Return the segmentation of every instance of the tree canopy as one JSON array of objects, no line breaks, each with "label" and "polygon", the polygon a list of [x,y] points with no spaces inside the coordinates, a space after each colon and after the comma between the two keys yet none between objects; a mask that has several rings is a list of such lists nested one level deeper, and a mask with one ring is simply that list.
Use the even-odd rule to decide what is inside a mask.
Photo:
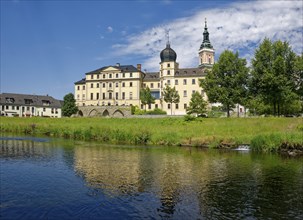
[{"label": "tree canopy", "polygon": [[298,111],[299,102],[298,96],[301,92],[302,82],[300,85],[300,74],[302,79],[302,73],[300,73],[301,64],[300,59],[302,58],[296,58],[296,54],[291,49],[291,48],[287,42],[277,41],[272,43],[269,39],[265,38],[255,52],[255,56],[252,60],[252,68],[250,86],[250,92],[252,97],[257,97],[272,108],[272,112],[274,115],[287,114],[293,111]]},{"label": "tree canopy", "polygon": [[186,110],[187,112],[187,114],[197,114],[197,116],[201,116],[205,115],[207,111],[206,106],[207,108],[207,102],[205,101],[200,93],[196,91],[192,96],[188,107]]},{"label": "tree canopy", "polygon": [[241,103],[247,92],[247,81],[249,69],[246,66],[246,60],[239,58],[238,52],[234,53],[226,49],[220,56],[218,62],[214,64],[214,65],[211,71],[209,71],[205,78],[200,80],[200,86],[204,89],[207,94],[209,101],[213,103],[218,102],[223,104],[227,111],[227,115],[229,118],[231,108],[237,103]]},{"label": "tree canopy", "polygon": [[64,96],[64,102],[62,108],[62,112],[63,116],[69,117],[73,114],[76,114],[78,112],[78,108],[75,103],[74,95],[72,93],[68,93],[68,94]]},{"label": "tree canopy", "polygon": [[149,87],[145,87],[147,88],[142,88],[140,91],[140,100],[141,102],[145,107],[146,110],[146,106],[147,104],[151,104],[155,103],[155,98],[151,95],[151,91],[150,91]]},{"label": "tree canopy", "polygon": [[169,86],[167,84],[163,91],[163,94],[164,100],[166,103],[170,103],[171,113],[172,116],[172,107],[173,109],[172,103],[176,103],[175,104],[180,102],[180,97],[177,90],[176,91],[175,87],[172,88]]}]

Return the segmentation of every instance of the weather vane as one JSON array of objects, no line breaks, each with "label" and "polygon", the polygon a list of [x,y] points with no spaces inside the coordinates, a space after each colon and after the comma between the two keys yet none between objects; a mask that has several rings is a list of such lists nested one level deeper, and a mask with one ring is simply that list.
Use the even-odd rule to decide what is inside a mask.
[{"label": "weather vane", "polygon": [[166,29],[165,32],[166,34],[167,44],[170,44],[169,39],[169,29]]}]

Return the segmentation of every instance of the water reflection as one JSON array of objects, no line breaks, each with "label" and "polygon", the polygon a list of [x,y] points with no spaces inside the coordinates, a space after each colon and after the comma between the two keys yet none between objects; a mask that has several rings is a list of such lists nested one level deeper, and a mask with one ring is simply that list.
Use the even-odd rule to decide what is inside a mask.
[{"label": "water reflection", "polygon": [[[212,219],[303,219],[303,158],[290,159],[282,158],[277,155],[262,155],[232,151],[210,151],[192,148],[163,147],[101,146],[96,143],[64,142],[41,142],[33,140],[0,139],[0,161],[4,168],[0,170],[2,175],[6,177],[1,186],[3,196],[0,200],[1,204],[14,204],[19,207],[18,200],[24,204],[30,200],[22,199],[28,192],[19,192],[17,198],[13,198],[17,189],[31,190],[35,192],[35,198],[39,198],[32,207],[38,206],[42,213],[36,209],[40,216],[51,217],[71,217],[79,218],[86,217],[95,218],[100,217],[112,219],[118,218],[129,219],[137,218]],[[20,164],[27,168],[19,172],[27,172],[21,184],[17,174],[12,182],[12,172],[18,173]],[[28,209],[19,210],[7,209],[2,207],[3,213],[20,213],[19,217],[26,213],[30,213]],[[56,190],[47,193],[49,187]],[[35,214],[27,216],[35,218]],[[18,161],[17,166],[13,161]],[[50,213],[50,203],[52,208]]]},{"label": "water reflection", "polygon": [[[282,216],[302,216],[303,198],[302,184],[303,180],[302,169],[302,161],[289,161],[283,165],[283,160],[277,156],[270,156],[261,161],[251,154],[243,154],[235,152],[212,152],[193,149],[157,148],[148,148],[88,147],[75,149],[75,168],[86,180],[90,186],[101,189],[111,196],[135,195],[144,192],[153,192],[160,201],[160,205],[157,209],[161,217],[178,216],[185,216],[189,206],[193,212],[209,219],[232,218],[248,218],[253,216],[257,218],[278,218]],[[273,162],[280,164],[283,168],[274,166]]]}]

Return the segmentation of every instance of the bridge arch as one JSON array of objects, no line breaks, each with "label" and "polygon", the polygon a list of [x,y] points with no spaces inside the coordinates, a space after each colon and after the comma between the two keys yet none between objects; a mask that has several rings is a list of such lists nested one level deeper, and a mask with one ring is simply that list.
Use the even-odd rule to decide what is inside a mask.
[{"label": "bridge arch", "polygon": [[88,117],[95,117],[99,116],[99,114],[97,110],[95,109],[93,109],[89,112]]},{"label": "bridge arch", "polygon": [[81,117],[83,117],[83,113],[80,109],[78,112],[78,116]]},{"label": "bridge arch", "polygon": [[113,113],[113,117],[124,117],[124,115],[122,111],[118,109],[119,110],[117,110]]},{"label": "bridge arch", "polygon": [[109,113],[107,109],[105,109],[102,114],[102,116],[107,117],[105,116],[109,116]]}]

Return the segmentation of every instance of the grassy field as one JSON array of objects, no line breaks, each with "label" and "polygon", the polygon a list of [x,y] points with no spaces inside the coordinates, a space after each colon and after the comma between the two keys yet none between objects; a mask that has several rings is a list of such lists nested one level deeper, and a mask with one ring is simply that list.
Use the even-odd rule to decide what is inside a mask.
[{"label": "grassy field", "polygon": [[43,135],[80,140],[93,140],[110,143],[131,144],[173,145],[186,145],[216,147],[234,147],[243,144],[248,144],[253,146],[257,149],[262,145],[272,151],[283,145],[294,148],[303,146],[303,118],[205,118],[192,121],[186,121],[182,118],[157,118],[153,119],[147,118],[48,118],[12,118],[0,117],[0,128],[1,132],[21,133],[32,135]]}]

